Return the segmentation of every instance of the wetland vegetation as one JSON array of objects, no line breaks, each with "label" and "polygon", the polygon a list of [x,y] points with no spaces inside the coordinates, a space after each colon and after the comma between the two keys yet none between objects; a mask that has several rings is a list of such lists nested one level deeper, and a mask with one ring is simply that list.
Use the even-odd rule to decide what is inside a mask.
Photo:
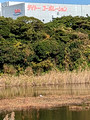
[{"label": "wetland vegetation", "polygon": [[[57,120],[61,118],[63,120],[89,120],[90,110],[90,51],[90,17],[77,17],[79,16],[74,17],[70,16],[58,18],[55,19],[51,22],[45,24],[36,18],[23,16],[25,17],[20,17],[15,20],[8,18],[0,17],[0,120],[8,120],[8,115],[12,117],[13,120],[29,120]],[[15,111],[10,113],[9,111]],[[56,107],[61,107],[57,109]]]}]

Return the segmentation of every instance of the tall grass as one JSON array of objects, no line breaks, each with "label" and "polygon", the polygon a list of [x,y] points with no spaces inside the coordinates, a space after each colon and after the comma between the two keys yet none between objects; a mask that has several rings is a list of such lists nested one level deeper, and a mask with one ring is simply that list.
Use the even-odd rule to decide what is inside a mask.
[{"label": "tall grass", "polygon": [[67,71],[63,72],[57,71],[52,71],[43,75],[33,76],[35,75],[30,76],[26,75],[14,76],[8,75],[4,75],[0,77],[0,83],[3,83],[3,86],[29,86],[27,85],[35,86],[39,86],[37,85],[41,86],[48,85],[52,85],[67,84],[90,84],[90,69],[89,71],[87,70],[83,71],[81,71],[75,72],[77,71],[71,72]]}]

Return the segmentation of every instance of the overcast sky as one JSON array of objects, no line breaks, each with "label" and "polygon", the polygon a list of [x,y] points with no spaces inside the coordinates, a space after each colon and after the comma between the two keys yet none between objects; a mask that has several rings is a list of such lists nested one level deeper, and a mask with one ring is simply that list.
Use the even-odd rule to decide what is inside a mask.
[{"label": "overcast sky", "polygon": [[13,1],[25,2],[29,2],[36,3],[34,2],[39,3],[37,2],[42,3],[61,3],[62,5],[62,3],[75,4],[90,4],[90,0],[0,0],[0,2]]}]

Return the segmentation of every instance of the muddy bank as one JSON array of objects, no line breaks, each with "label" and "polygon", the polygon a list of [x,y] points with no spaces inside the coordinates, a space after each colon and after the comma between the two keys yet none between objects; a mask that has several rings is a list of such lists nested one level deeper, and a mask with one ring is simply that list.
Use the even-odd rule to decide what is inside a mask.
[{"label": "muddy bank", "polygon": [[82,105],[86,106],[85,105],[87,106],[88,105],[89,110],[90,108],[90,95],[84,96],[65,96],[61,95],[63,96],[43,96],[39,97],[41,96],[35,97],[29,97],[23,98],[25,97],[21,98],[19,97],[12,99],[4,99],[0,100],[0,112],[5,111],[21,110],[33,108],[38,108],[36,109],[44,108],[42,109],[47,108],[51,108],[55,107],[68,106]]}]

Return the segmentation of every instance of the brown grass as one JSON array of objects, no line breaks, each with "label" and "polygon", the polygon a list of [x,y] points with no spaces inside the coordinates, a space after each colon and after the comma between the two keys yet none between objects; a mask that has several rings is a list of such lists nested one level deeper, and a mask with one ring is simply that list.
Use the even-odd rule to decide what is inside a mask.
[{"label": "brown grass", "polygon": [[71,72],[67,71],[63,72],[57,71],[52,71],[43,75],[35,76],[33,75],[29,76],[27,75],[13,76],[5,74],[1,76],[0,77],[0,86],[29,86],[27,85],[34,86],[40,86],[49,85],[53,85],[68,84],[90,84],[90,70],[84,70],[86,71],[81,71],[75,72],[77,71]]}]

